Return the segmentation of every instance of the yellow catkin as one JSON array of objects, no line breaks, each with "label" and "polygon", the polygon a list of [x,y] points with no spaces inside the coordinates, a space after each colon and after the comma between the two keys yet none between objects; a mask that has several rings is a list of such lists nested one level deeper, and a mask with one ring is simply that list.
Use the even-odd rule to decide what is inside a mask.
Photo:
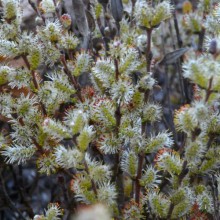
[{"label": "yellow catkin", "polygon": [[188,13],[192,12],[193,8],[192,3],[189,1],[185,1],[183,4],[182,9],[184,14],[188,14]]}]

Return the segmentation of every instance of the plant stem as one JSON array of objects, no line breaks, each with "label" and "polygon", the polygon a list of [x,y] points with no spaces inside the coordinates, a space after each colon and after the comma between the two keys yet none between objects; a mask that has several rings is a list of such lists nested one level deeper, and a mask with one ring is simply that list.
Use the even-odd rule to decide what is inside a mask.
[{"label": "plant stem", "polygon": [[[178,177],[178,185],[181,186],[182,181],[189,171],[187,168],[187,161],[184,161],[183,165],[182,170]],[[174,204],[172,203],[171,202],[167,217],[166,219],[171,219],[172,213],[174,208]],[[208,151],[211,145],[213,140],[214,140],[213,136],[210,136],[207,144],[207,150],[206,152]],[[204,156],[201,160],[201,162],[198,166],[198,170],[199,168],[202,164],[205,158],[205,154],[206,155],[205,153]],[[192,180],[191,181],[192,183]]]},{"label": "plant stem", "polygon": [[[29,63],[26,55],[22,55],[22,59],[23,59],[26,66],[31,72],[31,74],[32,76],[35,89],[38,90],[39,88],[39,86],[36,78],[35,73],[32,69],[31,71],[30,65]],[[41,108],[44,115],[46,116],[47,114],[44,104],[41,102],[40,101]]]},{"label": "plant stem", "polygon": [[171,202],[169,209],[168,214],[166,219],[171,219],[171,217],[174,207],[175,207],[173,203]]},{"label": "plant stem", "polygon": [[139,180],[141,179],[142,175],[142,169],[144,161],[144,155],[145,157],[144,153],[141,153],[137,156],[139,156],[138,163],[138,168],[135,184],[135,201],[138,205],[140,202],[140,194],[141,188]]},{"label": "plant stem", "polygon": [[33,70],[32,71],[26,55],[22,55],[22,57],[27,67],[31,72],[31,74],[32,76],[35,89],[38,90],[39,88],[35,74]]},{"label": "plant stem", "polygon": [[214,175],[212,173],[211,177],[210,184],[212,191],[213,202],[214,208],[214,220],[219,220],[219,204],[218,193],[218,189],[217,182],[215,185],[216,180]]},{"label": "plant stem", "polygon": [[40,89],[39,88],[36,78],[35,73],[32,69],[31,72],[31,73],[33,80],[34,85],[36,90]]},{"label": "plant stem", "polygon": [[[133,21],[134,13],[134,12],[136,0],[133,0],[131,1],[132,3],[131,16],[130,16]],[[130,25],[131,28],[133,22],[131,20]]]},{"label": "plant stem", "polygon": [[122,210],[124,206],[124,184],[123,177],[124,179],[123,172],[120,167],[119,165],[120,163],[120,157],[119,152],[116,156],[116,163],[115,170],[114,170],[116,178],[115,180],[118,191],[118,195],[117,200],[119,212],[122,216]]},{"label": "plant stem", "polygon": [[[95,183],[93,179],[91,179],[92,188],[95,195],[97,198],[98,191],[97,193],[97,189]],[[84,162],[85,170],[88,175],[90,174],[89,171],[88,165],[87,164],[85,160]]]},{"label": "plant stem", "polygon": [[146,56],[147,68],[147,72],[150,72],[151,70],[151,62],[152,58],[151,51],[151,46],[152,30],[154,29],[147,29],[147,41]]},{"label": "plant stem", "polygon": [[[176,33],[177,41],[179,49],[180,48],[181,48],[183,43],[180,35],[178,21],[176,16],[176,12],[174,9],[173,14],[174,26]],[[172,0],[172,4],[175,5],[175,4],[174,0]]]},{"label": "plant stem", "polygon": [[205,36],[205,28],[202,28],[201,32],[199,34],[198,51],[202,53],[203,51],[203,44]]},{"label": "plant stem", "polygon": [[120,37],[120,23],[118,22],[116,22],[117,32],[117,36]]},{"label": "plant stem", "polygon": [[206,90],[206,95],[205,102],[207,102],[209,98],[212,93],[212,89],[211,91],[213,81],[213,77],[211,77],[209,81],[209,85],[207,91]]},{"label": "plant stem", "polygon": [[116,81],[118,81],[120,73],[119,72],[118,63],[118,59],[114,59],[115,69],[115,77]]},{"label": "plant stem", "polygon": [[[114,176],[118,190],[118,198],[117,198],[119,206],[118,206],[120,214],[124,204],[124,189],[123,176],[123,172],[120,167],[120,155],[118,152],[116,155],[115,164],[113,170]],[[119,103],[116,108],[115,115],[116,123],[116,127],[115,131],[117,139],[119,136],[119,130],[121,122],[121,116],[122,118],[121,111],[121,104]]]},{"label": "plant stem", "polygon": [[121,104],[120,103],[118,104],[117,105],[115,113],[116,125],[116,135],[118,138],[119,133],[119,129],[121,122],[121,116],[122,118],[121,111]]},{"label": "plant stem", "polygon": [[31,138],[34,144],[37,148],[38,151],[42,154],[44,154],[45,153],[42,147],[33,136],[32,138]]},{"label": "plant stem", "polygon": [[[118,209],[120,214],[122,214],[122,209],[124,205],[124,187],[123,176],[123,172],[120,167],[120,155],[119,151],[116,155],[115,164],[113,168],[113,173],[114,177],[113,178],[115,182],[116,180],[116,184],[118,191],[118,195],[117,199],[118,203]],[[116,137],[119,138],[119,132],[121,121],[122,114],[121,113],[121,103],[116,103],[115,118],[116,122],[115,133]],[[119,62],[117,58],[114,59],[115,71],[115,77],[116,83],[119,79],[120,74],[119,69]]]},{"label": "plant stem", "polygon": [[28,0],[28,2],[36,13],[42,20],[44,24],[46,23],[45,18],[39,11],[37,6],[36,6],[34,2],[31,1],[33,0]]},{"label": "plant stem", "polygon": [[[186,175],[189,171],[187,169],[187,161],[184,161],[183,163],[182,170],[178,177],[178,185],[181,186],[182,181]],[[167,216],[166,220],[167,219],[171,219],[172,213],[175,206],[171,201],[169,209]]]},{"label": "plant stem", "polygon": [[58,19],[60,20],[60,17],[59,10],[56,5],[56,1],[54,0],[53,1],[55,9],[55,13]]},{"label": "plant stem", "polygon": [[72,75],[68,68],[64,55],[61,56],[61,61],[64,67],[64,70],[67,75],[68,76],[70,81],[73,85],[76,91],[76,93],[78,97],[81,102],[84,102],[81,94],[81,88],[77,81]]}]

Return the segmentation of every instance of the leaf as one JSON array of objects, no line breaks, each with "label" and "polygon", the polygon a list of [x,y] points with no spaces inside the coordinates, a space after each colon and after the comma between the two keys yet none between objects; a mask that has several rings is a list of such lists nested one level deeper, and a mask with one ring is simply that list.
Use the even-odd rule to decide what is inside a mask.
[{"label": "leaf", "polygon": [[83,0],[72,0],[73,7],[73,11],[75,16],[77,26],[79,31],[84,37],[88,36],[89,32],[89,28],[87,19],[85,11],[83,2],[81,1]]},{"label": "leaf", "polygon": [[111,10],[113,17],[116,22],[120,22],[122,20],[123,12],[123,5],[122,0],[111,0]]},{"label": "leaf", "polygon": [[95,21],[90,11],[86,10],[86,15],[89,28],[91,32],[94,32],[95,28]]},{"label": "leaf", "polygon": [[98,2],[104,6],[108,4],[109,0],[98,0]]},{"label": "leaf", "polygon": [[188,51],[188,48],[183,48],[176,50],[172,52],[166,54],[162,60],[157,64],[161,65],[167,65],[175,63],[182,55]]},{"label": "leaf", "polygon": [[110,0],[99,0],[97,1],[101,4],[108,4],[108,1]]}]

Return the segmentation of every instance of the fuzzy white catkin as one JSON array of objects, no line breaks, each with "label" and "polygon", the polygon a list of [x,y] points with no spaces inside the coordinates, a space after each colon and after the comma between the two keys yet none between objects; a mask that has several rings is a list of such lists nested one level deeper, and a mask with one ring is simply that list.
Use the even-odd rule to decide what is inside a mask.
[{"label": "fuzzy white catkin", "polygon": [[96,204],[96,205],[81,209],[76,216],[75,216],[70,220],[111,220],[111,219],[110,215],[106,207],[101,204]]}]

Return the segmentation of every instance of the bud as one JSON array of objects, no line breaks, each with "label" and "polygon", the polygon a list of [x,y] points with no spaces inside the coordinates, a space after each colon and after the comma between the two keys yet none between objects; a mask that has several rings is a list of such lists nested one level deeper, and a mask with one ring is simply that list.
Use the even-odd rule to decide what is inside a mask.
[{"label": "bud", "polygon": [[71,20],[71,16],[68,14],[63,14],[60,19],[61,23],[62,24],[64,28],[69,29],[71,25],[72,21]]},{"label": "bud", "polygon": [[35,21],[36,25],[40,26],[44,24],[43,19],[41,17],[37,16],[35,19]]},{"label": "bud", "polygon": [[142,77],[139,83],[141,89],[142,89],[146,91],[147,90],[151,90],[155,84],[155,80],[150,76],[152,75],[149,75]]},{"label": "bud", "polygon": [[93,128],[92,126],[86,126],[88,127],[84,127],[84,128],[81,132],[77,139],[78,144],[80,151],[86,151],[87,148],[89,144],[92,140],[92,137],[94,133]]},{"label": "bud", "polygon": [[187,14],[191,12],[192,12],[193,8],[192,3],[191,2],[187,0],[187,1],[184,2],[182,7],[183,13],[183,14]]},{"label": "bud", "polygon": [[0,85],[2,85],[6,83],[7,83],[9,76],[9,75],[13,70],[7,66],[1,66],[0,69]]},{"label": "bud", "polygon": [[28,59],[30,66],[31,70],[36,70],[40,64],[42,60],[42,56],[41,51],[39,48],[33,48],[27,58],[28,58]]},{"label": "bud", "polygon": [[138,36],[136,41],[137,43],[137,45],[141,52],[145,52],[146,51],[147,41],[147,36],[142,34],[143,35]]},{"label": "bud", "polygon": [[119,41],[114,41],[113,45],[114,45],[115,48],[118,48],[121,44],[121,42]]},{"label": "bud", "polygon": [[105,36],[108,37],[110,36],[110,29],[107,25],[107,27],[105,27],[104,32]]},{"label": "bud", "polygon": [[153,7],[150,5],[145,1],[137,1],[135,5],[135,14],[134,12],[135,17],[137,20],[140,27],[145,29],[145,28],[149,29],[153,28],[157,28],[160,24],[161,22],[171,18],[174,8],[170,3],[169,1],[164,1],[158,4],[154,7]]},{"label": "bud", "polygon": [[212,54],[216,54],[217,52],[217,45],[218,47],[216,39],[212,39],[209,44],[208,51],[208,52]]},{"label": "bud", "polygon": [[44,34],[43,32],[45,38],[50,41],[54,43],[55,43],[59,41],[60,41],[61,35],[62,37],[61,30],[61,26],[59,22],[60,21],[57,21],[53,22],[48,22],[44,30],[43,29]]},{"label": "bud", "polygon": [[95,220],[99,219],[106,220],[111,220],[111,218],[107,208],[101,204],[97,204],[89,207],[82,208],[77,212],[77,216],[73,219],[80,220]]},{"label": "bud", "polygon": [[43,14],[44,13],[55,13],[55,6],[53,0],[42,0],[42,1],[39,6],[39,7]]},{"label": "bud", "polygon": [[17,9],[18,5],[17,4],[17,0],[3,0],[2,3],[3,7],[4,17],[6,20],[14,20],[16,18],[17,14]]},{"label": "bud", "polygon": [[44,218],[44,216],[42,215],[35,215],[33,220],[43,220]]},{"label": "bud", "polygon": [[209,53],[214,55],[218,55],[220,54],[220,50],[219,45],[220,45],[220,41],[218,37],[213,38],[209,38],[207,37],[205,45],[207,52],[209,52]]}]

